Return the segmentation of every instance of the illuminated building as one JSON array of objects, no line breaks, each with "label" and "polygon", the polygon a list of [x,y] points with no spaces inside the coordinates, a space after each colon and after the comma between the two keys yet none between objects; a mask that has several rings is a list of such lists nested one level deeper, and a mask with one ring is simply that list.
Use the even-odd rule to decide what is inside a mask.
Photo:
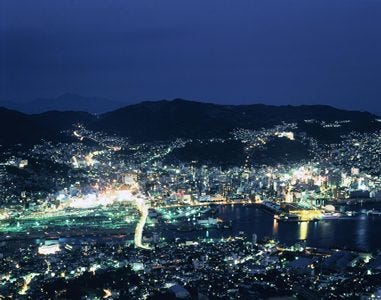
[{"label": "illuminated building", "polygon": [[47,255],[54,254],[60,251],[61,251],[59,244],[52,244],[50,245],[44,245],[39,247],[38,250],[38,254],[43,255]]},{"label": "illuminated building", "polygon": [[26,159],[22,159],[24,160],[21,160],[19,164],[19,168],[21,169],[27,166],[28,166],[28,160]]}]

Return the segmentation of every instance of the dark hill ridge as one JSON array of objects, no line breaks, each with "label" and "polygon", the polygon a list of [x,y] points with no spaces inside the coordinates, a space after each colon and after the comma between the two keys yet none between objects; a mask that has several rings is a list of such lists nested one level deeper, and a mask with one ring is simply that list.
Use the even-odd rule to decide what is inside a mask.
[{"label": "dark hill ridge", "polygon": [[0,140],[2,144],[23,143],[33,143],[42,138],[50,139],[62,137],[58,134],[62,130],[71,128],[74,123],[82,123],[90,128],[129,137],[136,141],[144,141],[165,140],[178,137],[193,138],[226,137],[234,128],[245,128],[256,129],[286,122],[300,122],[306,119],[312,119],[329,121],[338,120],[352,120],[347,130],[363,130],[361,131],[380,129],[381,123],[375,121],[376,116],[367,112],[348,111],[322,105],[282,106],[270,106],[262,104],[246,105],[221,105],[176,99],[171,101],[164,100],[158,101],[149,101],[127,106],[113,111],[96,116],[85,112],[65,111],[67,112],[53,111],[33,115],[29,115],[3,108],[0,111]]},{"label": "dark hill ridge", "polygon": [[71,128],[73,124],[79,123],[84,124],[89,124],[95,120],[96,120],[96,116],[86,112],[64,111],[66,112],[58,111],[50,111],[39,114],[30,115],[32,119],[38,122],[42,126],[54,129],[55,131],[59,130],[63,130]]},{"label": "dark hill ridge", "polygon": [[230,108],[212,104],[179,100],[169,101],[163,100],[156,102],[145,102],[138,104],[128,106],[106,114],[102,115],[97,122],[93,124],[94,128],[99,130],[103,127],[103,130],[135,138],[140,140],[165,139],[176,137],[193,137],[197,136],[201,137],[206,136],[220,135],[236,125],[236,121],[233,117],[234,111]]},{"label": "dark hill ridge", "polygon": [[37,143],[42,139],[57,141],[68,141],[67,137],[61,134],[60,131],[71,128],[73,124],[78,123],[88,124],[97,118],[95,116],[85,112],[63,112],[53,111],[40,114],[28,115],[14,110],[10,110],[6,108],[0,107],[0,145],[7,146],[20,143],[26,145]]},{"label": "dark hill ridge", "polygon": [[123,106],[123,104],[112,100],[98,97],[85,97],[78,95],[70,93],[66,93],[58,97],[49,99],[50,98],[38,98],[28,102],[22,103],[14,103],[8,102],[0,103],[0,105],[25,113],[30,114],[36,114],[45,112],[50,111],[85,111],[90,113],[99,114],[113,110]]},{"label": "dark hill ridge", "polygon": [[291,122],[296,122],[308,119],[324,120],[328,121],[339,120],[351,120],[357,123],[374,123],[375,116],[366,112],[346,111],[323,105],[305,106],[270,106],[261,104],[247,105],[221,105],[176,99],[172,101],[165,100],[154,102],[143,102],[139,104],[129,106],[101,115],[97,121],[91,124],[92,128],[131,137],[137,140],[161,140],[175,137],[204,138],[220,136],[225,136],[232,130],[239,127],[256,129],[281,123],[282,121]]},{"label": "dark hill ridge", "polygon": [[40,124],[30,116],[19,112],[0,107],[0,145],[8,145],[12,144],[23,143],[28,144],[38,142],[42,138],[53,138],[53,132],[48,129]]}]

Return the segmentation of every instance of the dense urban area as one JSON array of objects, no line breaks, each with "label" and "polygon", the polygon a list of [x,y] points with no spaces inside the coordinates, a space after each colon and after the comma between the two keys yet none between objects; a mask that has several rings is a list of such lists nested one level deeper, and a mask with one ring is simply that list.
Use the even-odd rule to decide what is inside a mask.
[{"label": "dense urban area", "polygon": [[[242,299],[297,299],[374,299],[381,296],[381,248],[342,247],[334,244],[324,247],[309,244],[307,237],[309,226],[354,220],[381,219],[381,208],[376,207],[381,199],[381,131],[344,133],[335,143],[323,143],[301,130],[299,123],[282,123],[278,125],[257,130],[238,128],[225,137],[199,139],[182,138],[153,142],[135,142],[125,137],[93,130],[79,123],[63,133],[71,142],[54,142],[46,140],[27,148],[16,145],[3,151],[0,158],[0,299]],[[222,211],[232,207],[250,208],[265,214],[270,219],[273,234],[265,235],[240,227]],[[282,224],[296,224],[298,238],[285,242],[280,241],[276,233]],[[351,120],[323,121],[308,119],[303,124],[325,128],[346,127]]]}]

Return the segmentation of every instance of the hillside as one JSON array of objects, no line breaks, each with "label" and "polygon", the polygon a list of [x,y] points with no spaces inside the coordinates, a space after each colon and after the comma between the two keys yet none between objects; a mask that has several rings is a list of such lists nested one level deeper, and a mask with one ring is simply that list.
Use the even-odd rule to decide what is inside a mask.
[{"label": "hillside", "polygon": [[5,146],[20,143],[26,144],[30,144],[38,142],[42,138],[53,138],[54,132],[48,129],[48,127],[40,124],[30,116],[22,113],[4,108],[0,108],[0,145]]},{"label": "hillside", "polygon": [[139,141],[162,140],[178,137],[193,138],[226,137],[234,128],[243,128],[256,129],[286,122],[298,122],[308,119],[331,121],[338,120],[350,120],[359,128],[365,129],[370,125],[374,130],[375,122],[375,116],[366,112],[346,111],[327,106],[318,105],[310,106],[269,106],[260,104],[250,105],[220,105],[176,99],[172,101],[145,102],[129,106],[101,115],[97,121],[91,124],[91,128],[130,137]]},{"label": "hillside", "polygon": [[[51,111],[39,114],[29,115],[4,108],[0,109],[0,142],[5,145],[17,143],[34,143],[42,138],[60,140],[60,131],[71,128],[74,123],[81,123],[92,129],[128,137],[137,142],[145,141],[166,140],[174,138],[193,138],[228,137],[231,131],[237,128],[255,129],[272,126],[284,122],[298,122],[300,130],[325,142],[333,142],[340,138],[340,135],[353,130],[362,131],[373,131],[381,128],[381,123],[376,121],[376,116],[366,112],[348,111],[320,105],[310,106],[269,106],[261,104],[249,105],[220,105],[176,99],[172,101],[163,100],[154,102],[144,102],[129,106],[96,116],[85,112],[65,111],[67,112]],[[318,125],[303,122],[307,119],[312,119],[330,122],[336,120],[350,120],[350,122],[338,128],[324,128]]]}]

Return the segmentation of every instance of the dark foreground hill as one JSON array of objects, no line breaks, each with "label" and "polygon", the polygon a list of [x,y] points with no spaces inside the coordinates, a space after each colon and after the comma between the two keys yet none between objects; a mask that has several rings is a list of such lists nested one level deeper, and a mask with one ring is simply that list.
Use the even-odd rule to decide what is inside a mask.
[{"label": "dark foreground hill", "polygon": [[27,144],[38,142],[41,138],[50,139],[61,139],[60,131],[71,128],[74,123],[82,123],[92,129],[128,137],[135,141],[145,141],[166,140],[179,137],[186,138],[226,137],[234,128],[243,128],[256,129],[271,126],[284,122],[297,122],[301,124],[301,128],[312,135],[323,138],[327,136],[325,129],[318,126],[306,124],[304,120],[308,119],[323,120],[329,122],[336,120],[348,120],[352,121],[338,130],[329,128],[329,136],[332,140],[336,139],[339,135],[351,130],[370,131],[381,128],[381,124],[375,120],[376,116],[366,112],[349,111],[337,109],[329,106],[316,105],[312,106],[269,106],[260,104],[235,106],[231,105],[220,105],[182,100],[178,99],[171,101],[143,102],[139,104],[131,105],[111,112],[96,116],[85,112],[66,112],[52,111],[33,115],[29,115],[3,108],[0,109],[0,143],[6,145],[17,143],[23,143]]}]

